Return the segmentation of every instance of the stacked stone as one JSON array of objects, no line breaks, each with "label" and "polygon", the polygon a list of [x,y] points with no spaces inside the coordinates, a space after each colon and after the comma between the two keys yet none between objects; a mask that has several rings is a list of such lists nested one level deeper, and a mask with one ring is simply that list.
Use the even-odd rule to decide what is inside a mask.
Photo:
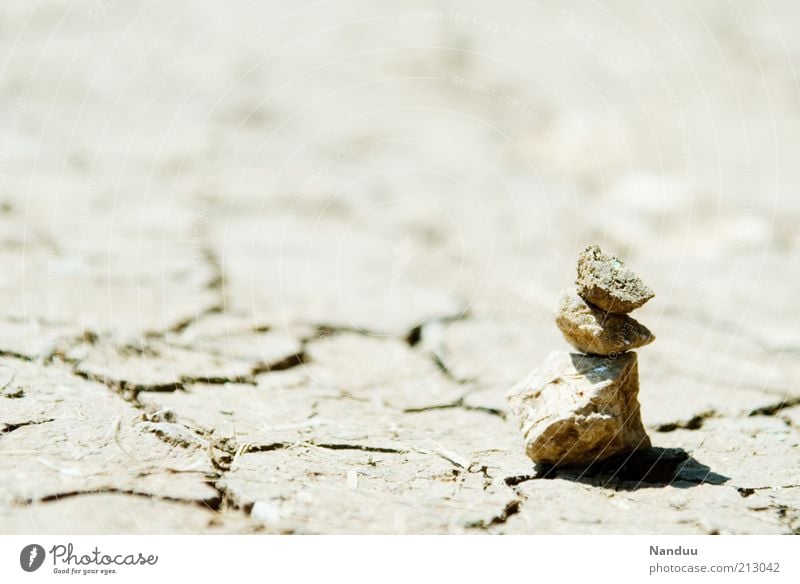
[{"label": "stacked stone", "polygon": [[555,465],[588,464],[618,454],[651,447],[650,440],[642,424],[638,397],[639,387],[637,355],[632,350],[653,342],[655,337],[648,329],[628,315],[654,297],[653,291],[617,257],[605,254],[596,246],[591,246],[579,255],[576,287],[565,290],[560,299],[556,322],[565,339],[581,353],[552,352],[545,363],[509,392],[508,401],[520,424],[524,437],[526,453],[534,462]]}]

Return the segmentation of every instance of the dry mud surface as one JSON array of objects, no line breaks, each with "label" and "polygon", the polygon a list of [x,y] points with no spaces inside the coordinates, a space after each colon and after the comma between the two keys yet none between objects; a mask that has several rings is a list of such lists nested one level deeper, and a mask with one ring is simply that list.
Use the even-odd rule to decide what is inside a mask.
[{"label": "dry mud surface", "polygon": [[[17,2],[0,6],[0,396],[0,533],[800,533],[800,118],[797,114],[800,5],[795,2],[576,3],[536,2],[349,2]],[[559,291],[573,284],[575,257],[590,242],[619,254],[657,292],[637,315],[659,339],[639,353],[643,420],[655,446],[664,450],[647,471],[536,474],[502,396],[554,350],[569,349],[553,322]]]}]

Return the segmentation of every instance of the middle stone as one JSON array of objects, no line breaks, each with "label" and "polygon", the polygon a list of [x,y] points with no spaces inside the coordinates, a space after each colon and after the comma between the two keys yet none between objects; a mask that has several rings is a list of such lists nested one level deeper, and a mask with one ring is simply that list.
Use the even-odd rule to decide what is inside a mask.
[{"label": "middle stone", "polygon": [[555,322],[568,342],[581,352],[600,355],[608,355],[621,353],[647,345],[655,340],[654,335],[644,326],[630,316],[606,312],[586,302],[577,292],[574,287],[564,291],[560,299]]}]

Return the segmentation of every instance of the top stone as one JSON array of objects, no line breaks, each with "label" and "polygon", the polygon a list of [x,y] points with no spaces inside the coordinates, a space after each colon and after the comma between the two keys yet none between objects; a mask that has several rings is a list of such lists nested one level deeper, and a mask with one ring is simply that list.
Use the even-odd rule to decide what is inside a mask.
[{"label": "top stone", "polygon": [[654,292],[629,268],[616,256],[604,254],[598,246],[592,245],[579,255],[578,262],[578,277],[576,283],[580,296],[590,303],[608,312],[620,314],[626,314],[642,306],[648,301],[655,296]]}]

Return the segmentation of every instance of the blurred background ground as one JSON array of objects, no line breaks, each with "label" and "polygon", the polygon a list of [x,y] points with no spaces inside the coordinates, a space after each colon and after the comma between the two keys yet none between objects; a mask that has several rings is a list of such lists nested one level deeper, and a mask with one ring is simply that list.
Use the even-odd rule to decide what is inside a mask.
[{"label": "blurred background ground", "polygon": [[[3,533],[397,532],[402,533],[797,533],[800,528],[800,198],[799,5],[795,2],[602,2],[208,2],[6,1],[0,7],[0,527]],[[667,485],[581,475],[536,480],[502,396],[552,350],[567,348],[552,320],[557,294],[574,279],[574,257],[590,242],[624,256],[658,294],[636,317],[657,334],[656,343],[640,351],[642,416],[656,446],[683,448],[695,461]]]}]

